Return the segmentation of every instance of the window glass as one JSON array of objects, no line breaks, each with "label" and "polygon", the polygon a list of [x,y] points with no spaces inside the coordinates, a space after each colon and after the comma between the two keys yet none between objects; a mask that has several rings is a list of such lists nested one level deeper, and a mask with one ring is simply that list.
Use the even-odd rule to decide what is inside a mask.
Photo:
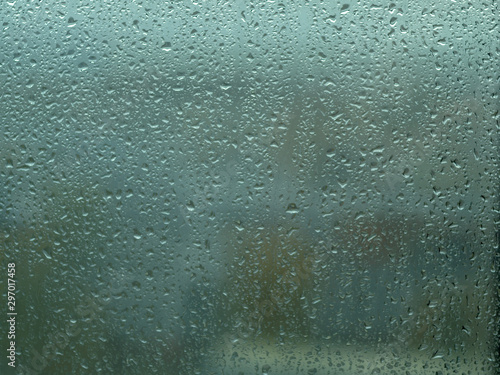
[{"label": "window glass", "polygon": [[2,274],[0,278],[4,322],[0,341],[4,355],[0,365],[1,374],[439,374],[454,373],[495,374],[498,370],[498,144],[499,115],[498,6],[494,1],[197,1],[11,1],[1,4],[0,75],[1,156],[0,237]]}]

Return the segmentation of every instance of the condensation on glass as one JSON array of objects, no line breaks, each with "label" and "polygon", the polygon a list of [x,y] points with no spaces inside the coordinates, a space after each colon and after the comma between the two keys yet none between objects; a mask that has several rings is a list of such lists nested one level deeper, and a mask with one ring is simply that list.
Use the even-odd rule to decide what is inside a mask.
[{"label": "condensation on glass", "polygon": [[[2,359],[0,372],[22,374],[465,374],[495,374],[498,370],[498,242],[495,236],[498,220],[498,131],[499,127],[498,6],[494,1],[314,1],[292,2],[264,1],[87,2],[46,0],[25,2],[9,0],[0,6],[1,165],[0,228],[2,305],[7,302],[6,264],[16,262],[18,324],[16,335],[16,372]],[[6,333],[0,339],[3,352],[10,346]]]}]

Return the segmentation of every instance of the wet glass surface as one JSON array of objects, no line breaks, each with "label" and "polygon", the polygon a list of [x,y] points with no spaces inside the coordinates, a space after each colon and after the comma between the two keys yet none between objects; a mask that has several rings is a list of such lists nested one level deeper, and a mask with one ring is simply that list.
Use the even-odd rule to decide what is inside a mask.
[{"label": "wet glass surface", "polygon": [[16,324],[2,325],[1,348],[6,353],[14,341],[14,359],[2,358],[1,374],[495,374],[498,370],[498,123],[499,119],[498,6],[493,2],[458,2],[335,2],[309,1],[298,4],[253,1],[155,2],[6,2],[0,9],[3,37],[0,41],[1,190],[0,201],[1,287],[4,321],[16,316]]}]

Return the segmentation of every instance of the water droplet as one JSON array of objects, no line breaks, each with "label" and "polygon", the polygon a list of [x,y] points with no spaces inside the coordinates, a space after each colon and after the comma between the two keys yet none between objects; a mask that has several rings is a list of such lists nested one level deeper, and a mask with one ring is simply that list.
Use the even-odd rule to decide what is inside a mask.
[{"label": "water droplet", "polygon": [[289,204],[286,210],[286,212],[291,214],[295,214],[299,212],[299,210],[296,205],[295,203],[290,203],[292,204]]}]

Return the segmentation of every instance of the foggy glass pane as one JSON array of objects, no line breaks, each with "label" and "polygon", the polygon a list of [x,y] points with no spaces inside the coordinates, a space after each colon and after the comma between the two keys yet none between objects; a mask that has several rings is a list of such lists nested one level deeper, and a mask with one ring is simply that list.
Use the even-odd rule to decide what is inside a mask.
[{"label": "foggy glass pane", "polygon": [[0,5],[0,127],[0,237],[2,325],[0,374],[336,374],[494,374],[499,371],[498,182],[499,79],[498,4],[494,1],[206,1],[11,1]]}]

